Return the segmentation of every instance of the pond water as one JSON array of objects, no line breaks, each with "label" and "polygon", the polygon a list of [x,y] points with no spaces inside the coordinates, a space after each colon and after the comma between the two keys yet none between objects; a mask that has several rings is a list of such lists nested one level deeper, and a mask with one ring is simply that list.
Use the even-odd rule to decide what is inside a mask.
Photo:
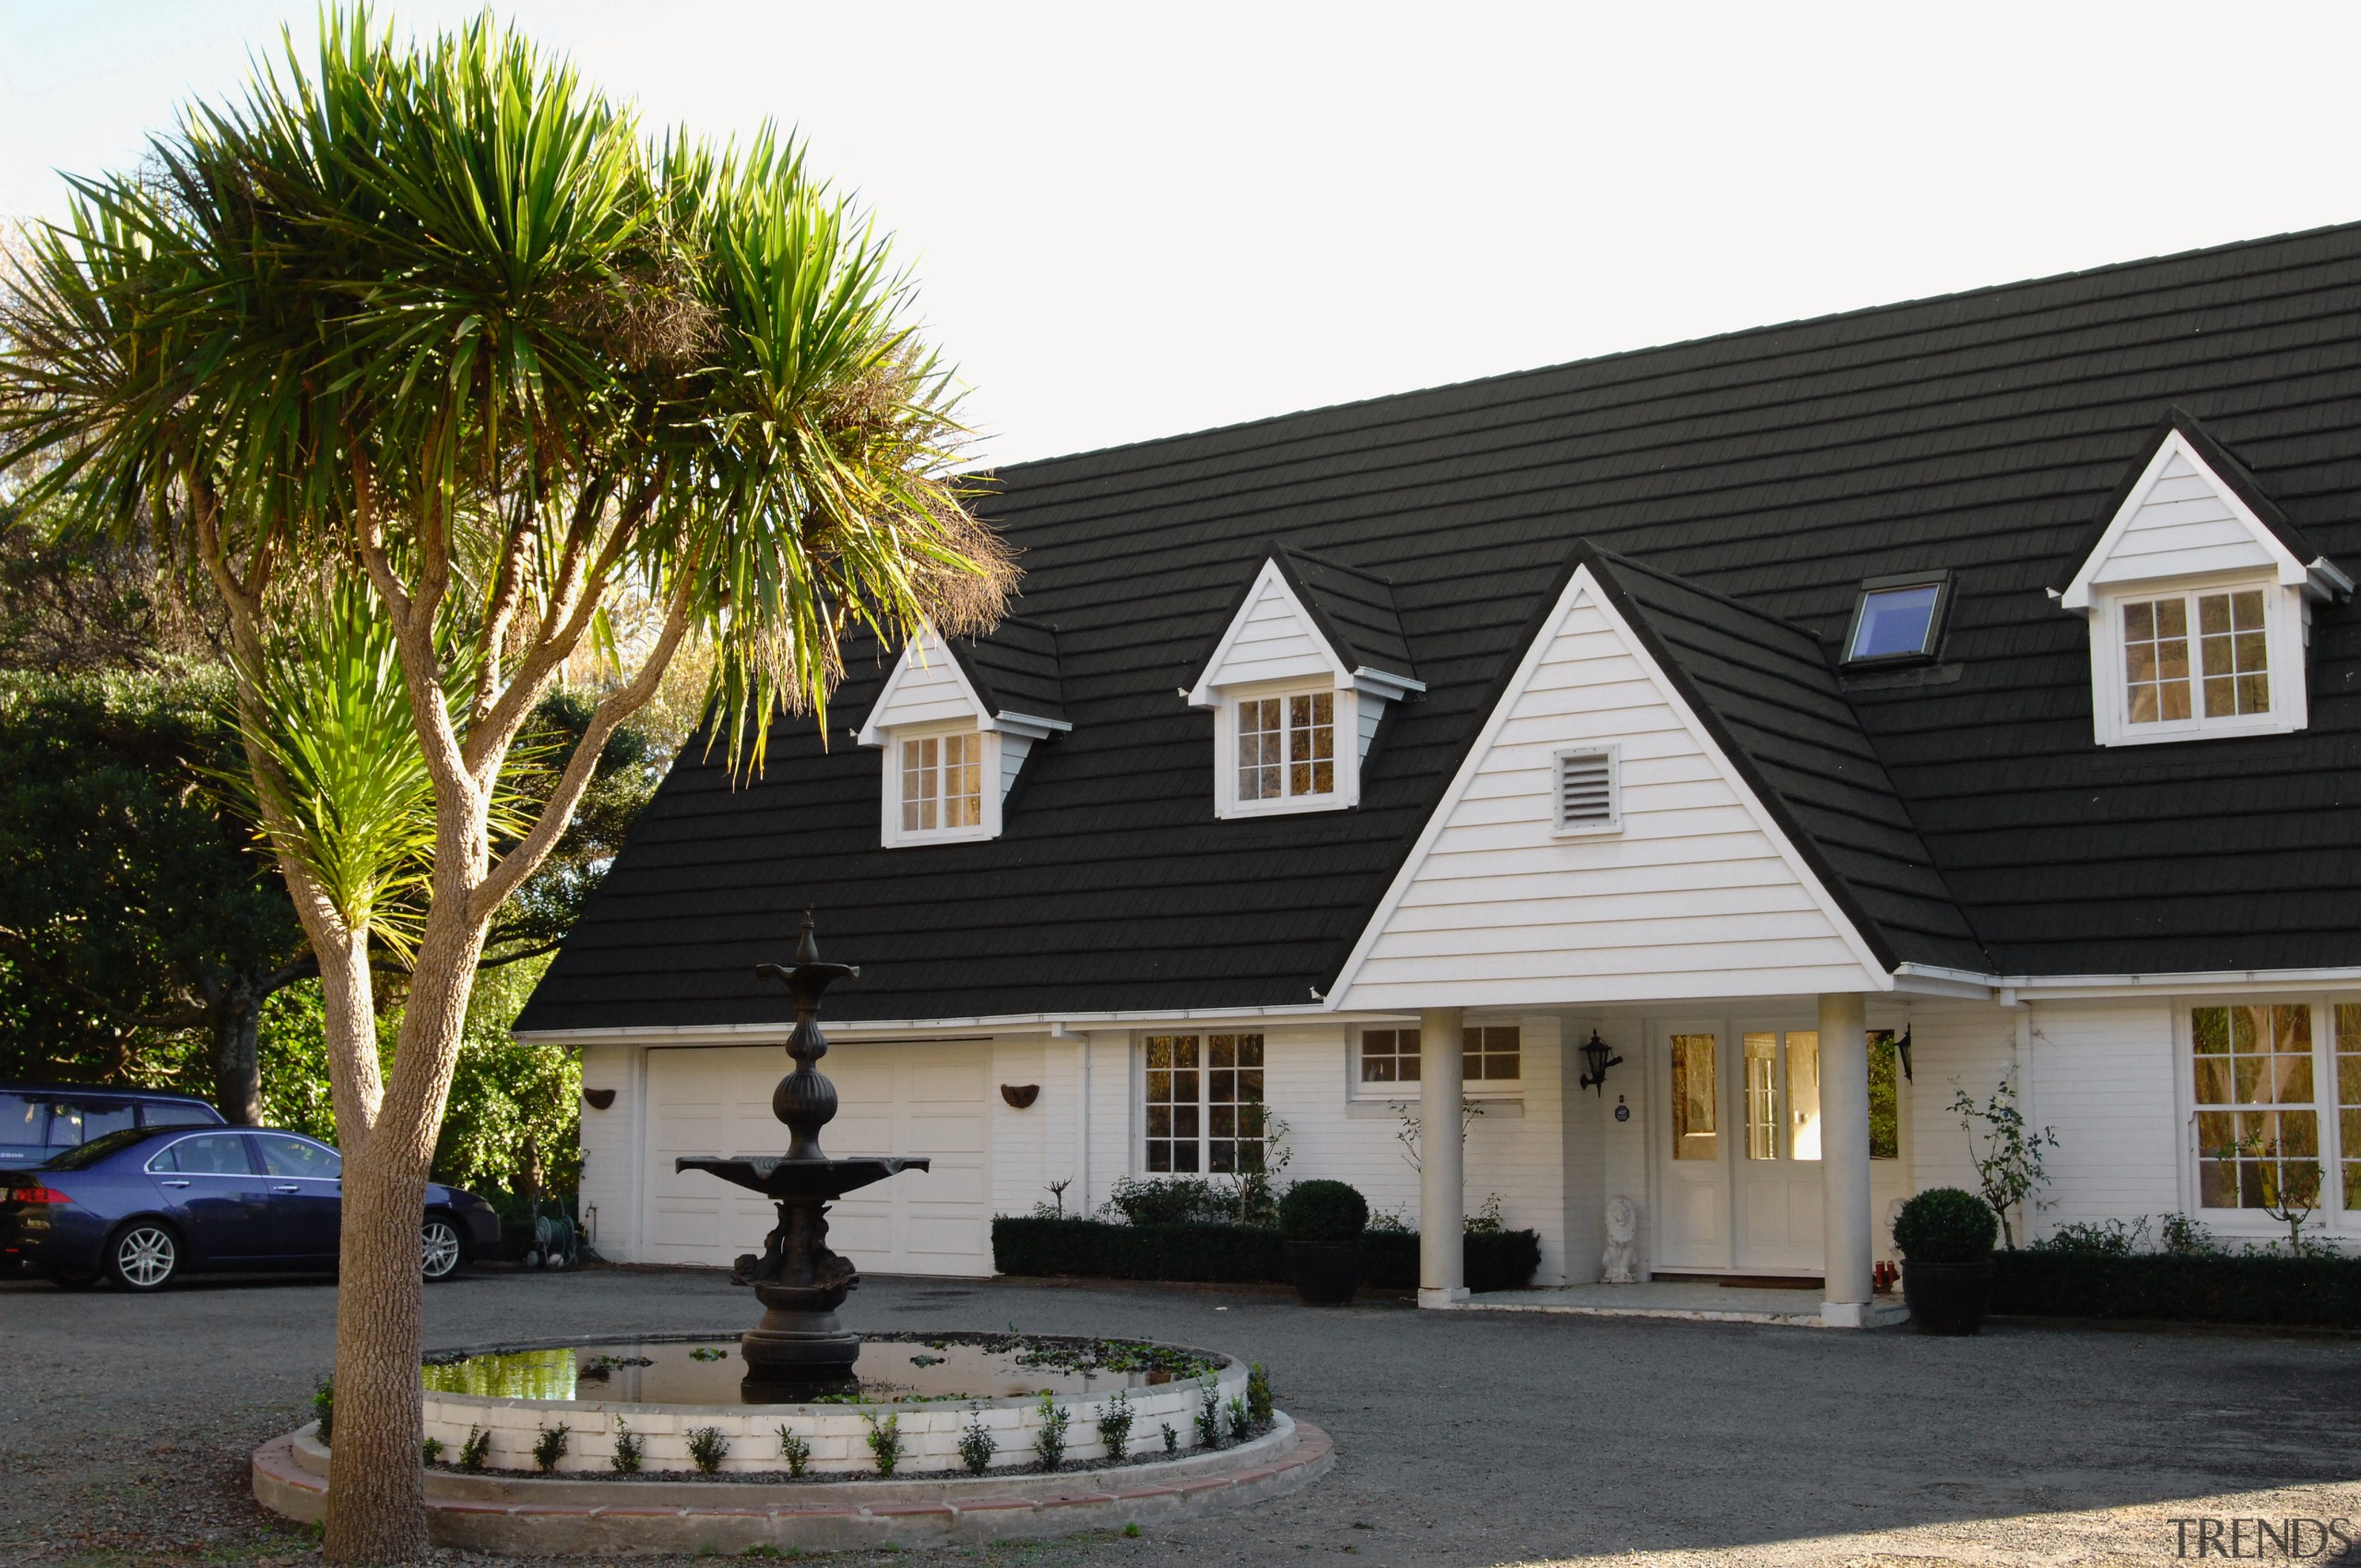
[{"label": "pond water", "polygon": [[[1092,1396],[1195,1378],[1219,1370],[1220,1359],[1181,1348],[1139,1341],[971,1335],[867,1336],[853,1369],[860,1393],[829,1396],[824,1403],[862,1404],[1026,1397],[1043,1393]],[[572,1347],[513,1349],[431,1361],[422,1371],[428,1391],[488,1396],[634,1404],[736,1406],[746,1402],[740,1384],[747,1371],[733,1336],[697,1340],[625,1340]]]}]

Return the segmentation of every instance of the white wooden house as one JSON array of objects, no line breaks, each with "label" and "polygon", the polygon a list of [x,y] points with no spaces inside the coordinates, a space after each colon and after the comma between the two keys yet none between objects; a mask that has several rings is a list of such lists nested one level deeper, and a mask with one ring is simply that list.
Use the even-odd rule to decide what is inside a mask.
[{"label": "white wooden house", "polygon": [[[1341,1177],[1434,1237],[1489,1199],[1543,1237],[1542,1283],[1596,1278],[1610,1199],[1639,1205],[1643,1266],[1657,1275],[1821,1277],[1829,1321],[1859,1322],[1893,1203],[1926,1185],[1973,1182],[1954,1100],[2007,1084],[2058,1141],[2020,1230],[2182,1211],[2232,1238],[2282,1235],[2265,1194],[2318,1186],[2314,1231],[2361,1246],[2361,649],[2345,564],[2361,559],[2361,228],[2343,228],[1782,327],[1003,469],[979,505],[1024,553],[1021,613],[982,640],[923,640],[857,664],[825,721],[782,721],[752,783],[688,748],[520,1022],[521,1033],[576,1044],[607,1108],[585,1111],[583,1196],[610,1257],[724,1264],[766,1228],[760,1202],[672,1167],[676,1155],[774,1150],[786,998],[753,977],[814,909],[827,955],[864,969],[830,997],[835,1153],[930,1154],[935,1164],[841,1203],[834,1238],[865,1269],[956,1276],[990,1273],[989,1219],[1046,1200],[1089,1210],[1122,1178],[1228,1168],[1245,1101],[1284,1119],[1292,1175]],[[1477,1105],[1459,1168],[1436,1138],[1421,1176],[1403,1156],[1403,1117],[1449,1118],[1463,1093]],[[1453,1297],[1455,1253],[1429,1251],[1425,1299]],[[1591,1040],[1622,1060],[1584,1087]]]}]

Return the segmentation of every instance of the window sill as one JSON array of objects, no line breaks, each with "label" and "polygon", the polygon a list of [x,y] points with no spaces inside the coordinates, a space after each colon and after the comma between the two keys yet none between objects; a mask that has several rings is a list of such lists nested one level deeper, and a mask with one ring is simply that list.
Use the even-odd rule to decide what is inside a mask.
[{"label": "window sill", "polygon": [[[1347,1101],[1346,1115],[1348,1120],[1398,1120],[1405,1111],[1414,1112],[1420,1102],[1416,1095],[1381,1099],[1356,1094]],[[1468,1096],[1468,1099],[1479,1108],[1483,1118],[1523,1119],[1525,1115],[1525,1100],[1521,1094],[1513,1097]]]}]

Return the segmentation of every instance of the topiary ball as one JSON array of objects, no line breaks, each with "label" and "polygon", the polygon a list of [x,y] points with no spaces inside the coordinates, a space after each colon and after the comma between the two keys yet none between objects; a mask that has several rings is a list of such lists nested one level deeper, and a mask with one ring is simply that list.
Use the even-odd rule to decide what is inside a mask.
[{"label": "topiary ball", "polygon": [[1930,1264],[1974,1263],[1989,1258],[1997,1231],[1997,1217],[1989,1206],[1978,1196],[1958,1188],[1945,1187],[1923,1191],[1905,1202],[1893,1226],[1894,1241],[1908,1262]]},{"label": "topiary ball", "polygon": [[1281,1230],[1287,1240],[1313,1241],[1351,1241],[1360,1237],[1366,1226],[1369,1211],[1365,1197],[1347,1183],[1327,1180],[1309,1180],[1295,1183],[1279,1202],[1278,1215]]}]

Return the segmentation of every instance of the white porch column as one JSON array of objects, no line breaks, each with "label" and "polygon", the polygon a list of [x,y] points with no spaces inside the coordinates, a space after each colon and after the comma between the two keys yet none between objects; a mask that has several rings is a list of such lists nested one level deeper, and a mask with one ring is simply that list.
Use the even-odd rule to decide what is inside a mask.
[{"label": "white porch column", "polygon": [[1864,1327],[1873,1293],[1869,1104],[1864,997],[1857,993],[1823,994],[1819,1000],[1819,1042],[1822,1151],[1824,1262],[1823,1320],[1833,1326]]},{"label": "white porch column", "polygon": [[1418,1302],[1421,1307],[1442,1306],[1468,1298],[1464,1277],[1463,1014],[1459,1008],[1423,1009],[1420,1016],[1420,1265]]}]

